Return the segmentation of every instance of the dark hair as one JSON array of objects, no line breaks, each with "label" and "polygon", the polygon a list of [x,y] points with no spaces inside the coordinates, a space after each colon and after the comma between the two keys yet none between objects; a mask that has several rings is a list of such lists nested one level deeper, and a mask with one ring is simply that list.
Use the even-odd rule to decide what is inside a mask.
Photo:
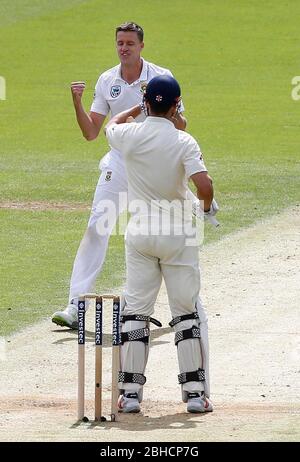
[{"label": "dark hair", "polygon": [[116,39],[117,37],[118,32],[136,32],[138,37],[139,41],[142,42],[144,37],[144,32],[142,28],[137,24],[133,22],[127,22],[122,24],[116,28]]}]

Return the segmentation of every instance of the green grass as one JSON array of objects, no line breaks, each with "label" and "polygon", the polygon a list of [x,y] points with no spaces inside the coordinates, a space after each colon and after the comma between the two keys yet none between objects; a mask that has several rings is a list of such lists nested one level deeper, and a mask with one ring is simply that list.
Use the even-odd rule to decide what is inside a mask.
[{"label": "green grass", "polygon": [[[1,291],[1,335],[5,335],[14,330],[31,323],[36,319],[51,315],[54,311],[61,308],[66,302],[68,284],[74,256],[81,238],[83,234],[88,216],[84,213],[70,212],[52,212],[17,211],[0,210],[0,216],[2,227],[0,238],[0,245],[3,252],[3,263],[0,267]],[[105,264],[97,285],[98,289],[106,290],[112,287],[118,287],[123,283],[124,263],[124,249],[122,236],[112,236]]]},{"label": "green grass", "polygon": [[35,17],[43,16],[52,12],[56,12],[57,10],[61,10],[70,8],[75,5],[81,4],[85,2],[85,0],[14,0],[12,1],[1,1],[0,8],[0,26],[4,27],[11,24],[29,19],[29,20]]},{"label": "green grass", "polygon": [[[95,83],[100,73],[118,62],[114,46],[114,28],[121,22],[131,19],[143,25],[145,32],[144,58],[171,69],[180,82],[188,121],[188,131],[196,137],[203,150],[207,167],[214,179],[216,197],[222,209],[218,216],[223,226],[217,230],[207,227],[206,240],[210,242],[300,201],[299,122],[300,103],[291,99],[291,78],[299,73],[299,22],[300,4],[296,0],[284,1],[187,0],[183,4],[180,0],[142,2],[131,0],[127,2],[102,0],[85,1],[75,0],[2,0],[0,6],[0,74],[6,78],[7,100],[0,103],[0,200],[65,202],[90,204],[98,176],[98,164],[108,147],[103,133],[94,143],[88,143],[82,138],[74,117],[69,88],[71,80],[83,79],[88,83],[83,103],[89,109]],[[2,252],[1,279],[2,294],[0,308],[5,313],[0,331],[6,333],[52,313],[53,309],[65,303],[73,259],[87,220],[86,212],[47,212],[1,211],[1,248]],[[123,238],[113,237],[103,278],[99,282],[101,287],[114,287],[124,282]]]}]

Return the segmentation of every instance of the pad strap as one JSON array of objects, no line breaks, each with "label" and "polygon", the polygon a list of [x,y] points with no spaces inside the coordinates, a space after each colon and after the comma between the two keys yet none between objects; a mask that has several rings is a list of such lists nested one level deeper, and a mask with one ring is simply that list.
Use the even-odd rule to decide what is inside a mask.
[{"label": "pad strap", "polygon": [[156,319],[149,316],[141,315],[123,315],[122,317],[121,315],[120,321],[121,323],[125,323],[127,321],[144,321],[151,322],[159,327],[162,327],[162,324],[157,320]]},{"label": "pad strap", "polygon": [[200,329],[194,326],[192,328],[176,332],[175,337],[175,345],[177,346],[179,342],[185,340],[193,338],[201,338]]},{"label": "pad strap", "polygon": [[149,340],[150,330],[149,328],[141,328],[143,329],[132,330],[134,331],[122,332],[121,335],[121,342],[122,344],[129,341],[140,341],[146,343],[148,343]]},{"label": "pad strap", "polygon": [[169,322],[170,327],[172,327],[177,324],[183,321],[193,319],[199,319],[199,317],[197,312],[193,312],[193,313],[176,317],[172,319],[170,323]]},{"label": "pad strap", "polygon": [[146,382],[146,377],[142,374],[138,373],[134,373],[124,372],[120,371],[118,375],[118,382],[129,383],[136,383],[142,385],[144,385]]},{"label": "pad strap", "polygon": [[178,375],[178,380],[179,384],[182,384],[193,381],[200,382],[205,381],[205,370],[199,368],[198,370],[190,372],[184,372]]}]

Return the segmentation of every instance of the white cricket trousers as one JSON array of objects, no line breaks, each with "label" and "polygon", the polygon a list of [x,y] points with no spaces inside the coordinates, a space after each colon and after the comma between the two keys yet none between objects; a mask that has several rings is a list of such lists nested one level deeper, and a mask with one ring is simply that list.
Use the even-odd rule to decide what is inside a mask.
[{"label": "white cricket trousers", "polygon": [[[70,285],[69,302],[73,299],[76,302],[79,295],[93,291],[94,289],[97,276],[101,270],[105,259],[109,238],[118,217],[127,207],[126,195],[123,194],[123,200],[119,201],[120,193],[126,193],[128,188],[125,168],[123,172],[113,169],[105,168],[101,174],[96,189],[92,205],[91,213],[86,231],[81,242],[74,262]],[[99,234],[99,228],[97,228],[97,224],[101,218],[106,212],[101,205],[101,201],[111,201],[116,210],[115,219],[110,219],[108,228],[106,233]]]},{"label": "white cricket trousers", "polygon": [[[196,312],[195,304],[199,303],[200,277],[198,250],[198,246],[186,246],[186,239],[185,235],[177,236],[146,236],[140,235],[134,236],[127,232],[126,239],[126,256],[127,278],[125,292],[125,302],[124,315],[137,314],[152,316],[154,311],[154,306],[163,278],[166,286],[171,313],[171,318]],[[198,338],[180,341],[177,348],[179,368],[180,372],[194,371],[202,367],[201,345]],[[144,373],[147,360],[147,352],[144,342],[125,342],[122,346],[122,371]],[[183,390],[189,392],[199,392],[205,389],[202,382],[189,382],[183,385]],[[191,328],[193,321],[187,320],[174,325],[175,332]],[[141,385],[136,384],[124,383],[122,389],[129,391],[140,391]],[[123,331],[127,331],[125,322]]]}]

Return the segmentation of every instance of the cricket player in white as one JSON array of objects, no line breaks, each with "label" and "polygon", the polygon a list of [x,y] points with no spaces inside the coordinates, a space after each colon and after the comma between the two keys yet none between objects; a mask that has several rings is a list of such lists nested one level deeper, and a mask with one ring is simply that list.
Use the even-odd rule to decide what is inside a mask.
[{"label": "cricket player in white", "polygon": [[[141,52],[144,47],[142,28],[134,23],[126,23],[116,28],[116,46],[119,58],[121,63],[105,72],[100,76],[96,85],[94,98],[89,115],[85,112],[81,100],[85,86],[84,82],[76,82],[71,85],[74,106],[78,123],[86,140],[96,139],[107,115],[111,113],[111,117],[129,108],[142,102],[144,87],[154,77],[160,75],[172,75],[170,71],[148,62],[141,58]],[[78,295],[93,291],[96,279],[104,263],[110,234],[115,224],[115,220],[110,220],[110,228],[107,233],[100,235],[97,229],[97,224],[104,212],[98,205],[107,200],[114,202],[117,211],[116,218],[124,211],[127,205],[126,201],[119,202],[119,193],[127,192],[127,182],[124,161],[118,150],[112,148],[100,163],[101,174],[95,192],[91,213],[86,231],[80,245],[75,259],[70,283],[69,302],[66,310],[55,312],[52,317],[52,321],[59,325],[76,329],[78,325],[77,316]],[[177,128],[184,130],[186,125],[185,118],[180,114],[183,110],[183,105],[173,121]],[[142,121],[146,118],[144,112],[140,110],[136,121]]]},{"label": "cricket player in white", "polygon": [[[176,80],[172,77],[165,75],[153,78],[146,88],[145,101],[149,115],[143,123],[123,123],[139,114],[139,106],[134,107],[112,118],[106,128],[106,136],[112,148],[121,152],[125,160],[128,182],[130,220],[127,228],[126,239],[126,257],[127,275],[122,318],[121,370],[119,374],[119,387],[122,393],[119,402],[119,408],[125,412],[139,412],[143,386],[146,380],[145,371],[149,346],[149,322],[158,322],[151,317],[154,311],[154,305],[163,277],[167,288],[169,303],[173,319],[169,324],[174,327],[180,373],[178,377],[182,388],[182,396],[189,412],[208,412],[213,410],[209,397],[208,343],[207,318],[199,297],[200,283],[200,276],[197,245],[188,245],[186,229],[182,227],[182,215],[179,211],[186,200],[188,191],[187,177],[193,181],[197,189],[197,197],[203,201],[205,211],[209,212],[213,198],[212,180],[207,173],[199,146],[192,136],[175,128],[172,119],[176,113],[180,104],[180,88]],[[165,235],[161,219],[163,214],[165,218],[169,214],[170,234]],[[175,214],[171,217],[170,204],[175,204]],[[185,217],[186,222],[192,221],[191,213]]]}]

